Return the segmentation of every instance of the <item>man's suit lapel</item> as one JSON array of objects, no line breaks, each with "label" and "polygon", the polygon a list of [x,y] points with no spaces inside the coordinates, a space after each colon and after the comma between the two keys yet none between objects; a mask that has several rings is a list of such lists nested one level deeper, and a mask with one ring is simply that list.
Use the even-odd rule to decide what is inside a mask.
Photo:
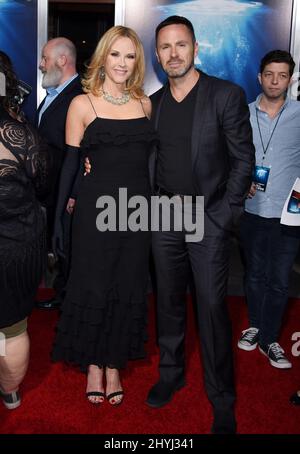
[{"label": "man's suit lapel", "polygon": [[164,90],[163,90],[159,101],[158,104],[155,114],[154,125],[155,130],[157,131],[158,130],[159,116],[160,118],[161,109],[162,105],[168,89],[169,85],[168,83],[167,83],[164,88]]},{"label": "man's suit lapel", "polygon": [[47,95],[46,97],[45,95],[44,99],[43,99],[38,107],[38,108],[35,114],[34,121],[34,125],[35,125],[37,129],[39,125],[39,115],[40,111],[44,104],[46,100]]},{"label": "man's suit lapel", "polygon": [[[47,116],[51,114],[57,107],[59,104],[63,102],[65,97],[69,92],[73,90],[74,85],[78,83],[78,76],[69,84],[68,84],[65,88],[54,100],[44,112],[41,119],[41,123],[47,119]],[[43,104],[45,100],[43,100],[41,104],[42,105]],[[40,111],[40,106],[39,109]]]},{"label": "man's suit lapel", "polygon": [[207,111],[206,106],[209,101],[210,97],[210,91],[211,87],[209,81],[209,77],[204,73],[200,71],[200,79],[197,91],[194,110],[192,130],[191,145],[192,167],[193,168],[195,167],[197,159],[199,156],[198,152],[202,134],[206,132],[203,130],[205,112]]},{"label": "man's suit lapel", "polygon": [[37,114],[39,114],[40,111],[44,104],[46,100],[46,96],[47,97],[46,95],[41,102],[37,110]]},{"label": "man's suit lapel", "polygon": [[49,114],[50,115],[53,110],[55,110],[58,105],[62,102],[63,102],[65,96],[67,92],[68,91],[65,91],[69,86],[67,88],[60,93],[48,107],[47,107],[42,116],[41,121],[45,121],[45,120]]},{"label": "man's suit lapel", "polygon": [[[155,145],[150,155],[149,160],[149,169],[150,183],[153,193],[155,190],[156,183],[157,163],[157,145]],[[158,126],[161,109],[164,98],[167,92],[168,84],[166,84],[166,85],[161,91],[159,99],[157,103],[153,117],[153,124],[156,131],[158,130]]]}]

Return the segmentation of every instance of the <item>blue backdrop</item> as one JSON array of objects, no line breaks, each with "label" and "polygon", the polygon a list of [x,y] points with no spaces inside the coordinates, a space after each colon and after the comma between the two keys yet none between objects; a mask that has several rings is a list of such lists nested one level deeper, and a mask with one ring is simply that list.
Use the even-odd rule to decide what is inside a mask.
[{"label": "blue backdrop", "polygon": [[37,0],[0,0],[0,49],[9,55],[14,65],[15,70],[19,78],[29,84],[32,88],[32,92],[24,106],[24,110],[32,121],[36,108],[37,62]]},{"label": "blue backdrop", "polygon": [[277,49],[289,50],[293,0],[268,0],[264,1],[232,0],[150,0],[146,2],[130,0],[126,2],[125,17],[125,25],[130,26],[136,30],[144,43],[147,62],[147,73],[146,90],[151,93],[158,88],[158,81],[163,82],[165,76],[160,72],[154,56],[154,31],[157,24],[170,15],[181,15],[187,17],[194,25],[197,40],[199,44],[199,51],[196,63],[203,70],[209,74],[236,82],[245,89],[249,102],[253,101],[260,90],[257,80],[257,75],[261,58],[270,50]]}]

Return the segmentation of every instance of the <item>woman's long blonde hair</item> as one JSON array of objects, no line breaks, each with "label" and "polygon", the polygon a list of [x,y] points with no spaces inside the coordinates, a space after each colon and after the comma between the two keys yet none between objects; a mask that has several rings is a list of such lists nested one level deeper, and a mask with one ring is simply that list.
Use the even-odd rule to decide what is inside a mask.
[{"label": "woman's long blonde hair", "polygon": [[104,81],[100,77],[99,73],[101,68],[105,63],[107,57],[113,44],[118,38],[125,37],[129,38],[133,43],[136,49],[136,60],[134,69],[131,76],[126,83],[126,89],[134,98],[142,98],[144,94],[142,86],[143,84],[145,72],[145,59],[142,44],[135,31],[130,28],[122,26],[114,26],[105,33],[100,40],[96,48],[89,65],[88,64],[86,73],[82,81],[83,89],[85,93],[91,93],[96,96],[101,95],[102,91],[101,89]]}]

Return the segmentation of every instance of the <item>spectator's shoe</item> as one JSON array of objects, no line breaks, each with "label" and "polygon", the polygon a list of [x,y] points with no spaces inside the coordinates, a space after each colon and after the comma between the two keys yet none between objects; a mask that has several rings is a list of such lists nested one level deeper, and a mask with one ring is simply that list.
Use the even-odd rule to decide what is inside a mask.
[{"label": "spectator's shoe", "polygon": [[175,384],[171,382],[165,382],[159,381],[151,388],[146,401],[147,405],[154,408],[159,408],[165,405],[170,402],[175,392],[182,388],[185,384],[183,380],[180,384]]},{"label": "spectator's shoe", "polygon": [[258,343],[259,331],[257,328],[251,327],[241,332],[243,333],[242,334],[237,344],[240,349],[248,351],[251,351],[255,349]]},{"label": "spectator's shoe", "polygon": [[18,391],[14,391],[10,393],[5,393],[0,387],[0,397],[2,398],[3,404],[4,404],[6,408],[11,410],[16,408],[20,406],[21,402],[21,400],[20,395]]},{"label": "spectator's shoe", "polygon": [[274,367],[282,369],[287,369],[292,367],[292,364],[284,354],[284,351],[280,345],[276,342],[273,343],[265,345],[259,345],[259,349],[261,353],[268,357],[270,364]]},{"label": "spectator's shoe", "polygon": [[290,402],[294,405],[300,406],[300,391],[297,391],[297,392],[293,394],[290,398]]}]

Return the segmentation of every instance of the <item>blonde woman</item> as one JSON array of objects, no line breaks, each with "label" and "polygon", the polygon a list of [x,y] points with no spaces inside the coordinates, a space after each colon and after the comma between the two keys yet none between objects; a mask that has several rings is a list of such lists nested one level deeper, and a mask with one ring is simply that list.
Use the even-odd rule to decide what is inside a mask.
[{"label": "blonde woman", "polygon": [[[119,226],[119,219],[113,216],[125,207],[119,200],[119,188],[129,198],[135,195],[150,196],[148,169],[148,158],[155,135],[149,121],[152,106],[142,90],[145,68],[143,49],[140,40],[134,31],[126,27],[116,26],[107,31],[98,44],[83,82],[85,94],[74,98],[68,112],[66,130],[67,156],[62,174],[56,221],[56,235],[54,239],[58,248],[62,239],[61,215],[65,209],[79,161],[79,155],[88,156],[92,166],[92,172],[82,179],[74,212],[72,262],[70,276],[53,352],[53,360],[64,360],[78,365],[87,372],[86,396],[92,404],[102,403],[106,398],[111,405],[118,405],[123,401],[123,391],[119,371],[126,366],[128,359],[142,358],[144,354],[146,311],[146,291],[150,242],[150,231],[131,231]],[[98,224],[104,209],[97,208],[97,201],[102,196],[109,196],[115,203],[116,210],[108,220],[113,223],[106,230]]]}]

